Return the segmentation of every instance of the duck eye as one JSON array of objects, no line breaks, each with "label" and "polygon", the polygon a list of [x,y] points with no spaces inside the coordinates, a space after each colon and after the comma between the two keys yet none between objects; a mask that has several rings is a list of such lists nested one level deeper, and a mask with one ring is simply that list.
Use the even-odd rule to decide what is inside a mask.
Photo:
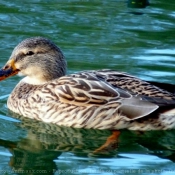
[{"label": "duck eye", "polygon": [[35,53],[33,51],[29,51],[25,54],[28,55],[33,55]]}]

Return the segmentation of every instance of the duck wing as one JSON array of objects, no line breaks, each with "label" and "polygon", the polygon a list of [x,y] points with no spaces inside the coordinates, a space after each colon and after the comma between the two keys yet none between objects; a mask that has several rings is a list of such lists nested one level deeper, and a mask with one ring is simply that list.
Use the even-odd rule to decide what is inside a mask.
[{"label": "duck wing", "polygon": [[[131,75],[127,74],[123,72],[119,72],[111,70],[101,70],[99,71],[93,71],[91,72],[95,74],[95,76],[104,81],[108,83],[114,87],[122,89],[136,97],[136,96],[141,98],[143,101],[147,101],[155,104],[161,107],[162,106],[175,106],[175,94],[173,93],[172,92],[172,86],[170,87],[171,91],[169,93],[168,89],[170,88],[163,89],[164,86],[162,86],[161,87],[159,83],[153,83],[153,84],[142,80]],[[154,86],[158,84],[159,86],[158,86]]]},{"label": "duck wing", "polygon": [[124,115],[130,120],[131,120],[145,116],[156,110],[158,106],[154,104],[147,101],[142,100],[140,97],[136,97],[132,95],[129,91],[123,90],[123,89],[119,87],[115,87],[111,86],[108,82],[104,81],[90,72],[84,72],[77,74],[73,74],[59,78],[59,85],[56,90],[57,96],[59,96],[59,100],[63,103],[74,104],[72,105],[82,106],[86,106],[93,105],[97,107],[104,105],[106,105],[110,108],[115,107],[119,112],[120,113]]},{"label": "duck wing", "polygon": [[150,81],[146,81],[149,83],[160,88],[172,93],[175,94],[175,85],[174,84],[164,83]]},{"label": "duck wing", "polygon": [[119,88],[114,88],[109,84],[105,82],[100,80],[92,74],[90,73],[81,73],[79,74],[72,74],[67,76],[61,77],[59,80],[59,84],[62,85],[58,87],[59,96],[62,101],[66,101],[66,99],[75,103],[81,103],[82,105],[91,104],[98,105],[102,105],[113,101],[117,101],[120,99],[131,98],[132,96],[131,94]]}]

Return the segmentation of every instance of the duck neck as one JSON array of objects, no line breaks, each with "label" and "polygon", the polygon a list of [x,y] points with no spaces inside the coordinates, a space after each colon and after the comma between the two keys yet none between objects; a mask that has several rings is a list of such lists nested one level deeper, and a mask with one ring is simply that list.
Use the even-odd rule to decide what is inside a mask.
[{"label": "duck neck", "polygon": [[46,82],[50,82],[42,79],[40,79],[33,77],[26,76],[28,77],[24,77],[21,81],[22,82],[33,85],[42,85],[48,83]]}]

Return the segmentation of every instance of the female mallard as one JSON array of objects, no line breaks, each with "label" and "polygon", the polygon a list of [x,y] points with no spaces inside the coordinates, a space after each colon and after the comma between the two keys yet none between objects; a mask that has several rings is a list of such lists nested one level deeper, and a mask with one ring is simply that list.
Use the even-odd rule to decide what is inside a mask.
[{"label": "female mallard", "polygon": [[8,108],[14,112],[29,118],[40,120],[45,122],[49,122],[67,126],[81,128],[114,129],[121,129],[125,128],[137,130],[168,129],[175,127],[175,96],[174,94],[135,77],[127,74],[111,70],[105,70],[81,72],[77,74],[66,75],[66,62],[63,54],[57,46],[49,40],[41,37],[33,37],[25,40],[15,47],[9,60],[6,64],[0,71],[0,80],[2,80],[13,75],[20,74],[26,76],[17,85],[9,97],[7,102]]}]

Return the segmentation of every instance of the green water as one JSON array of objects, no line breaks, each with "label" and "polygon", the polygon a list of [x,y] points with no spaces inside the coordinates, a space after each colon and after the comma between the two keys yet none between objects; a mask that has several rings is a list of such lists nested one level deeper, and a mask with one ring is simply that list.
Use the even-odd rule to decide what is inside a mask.
[{"label": "green water", "polygon": [[[126,1],[122,0],[94,1],[89,0],[55,1],[43,1],[39,0],[23,1],[0,0],[0,66],[3,66],[9,57],[13,49],[19,42],[25,38],[33,36],[43,36],[51,39],[62,49],[67,59],[69,69],[68,73],[85,70],[105,68],[128,72],[141,78],[147,80],[170,83],[174,83],[175,69],[175,2],[171,0],[166,1],[162,0],[150,0],[150,6],[142,9],[132,8],[128,8]],[[12,175],[23,174],[46,174],[50,175],[67,174],[98,174],[105,175],[124,174],[128,175],[149,174],[170,175],[175,173],[175,131],[156,131],[140,133],[141,132],[122,131],[117,144],[113,149],[96,154],[93,152],[104,144],[107,138],[111,133],[107,131],[75,129],[46,124],[39,122],[27,120],[19,120],[10,117],[15,116],[9,113],[6,107],[7,96],[21,78],[16,76],[0,82],[0,174]]]}]

